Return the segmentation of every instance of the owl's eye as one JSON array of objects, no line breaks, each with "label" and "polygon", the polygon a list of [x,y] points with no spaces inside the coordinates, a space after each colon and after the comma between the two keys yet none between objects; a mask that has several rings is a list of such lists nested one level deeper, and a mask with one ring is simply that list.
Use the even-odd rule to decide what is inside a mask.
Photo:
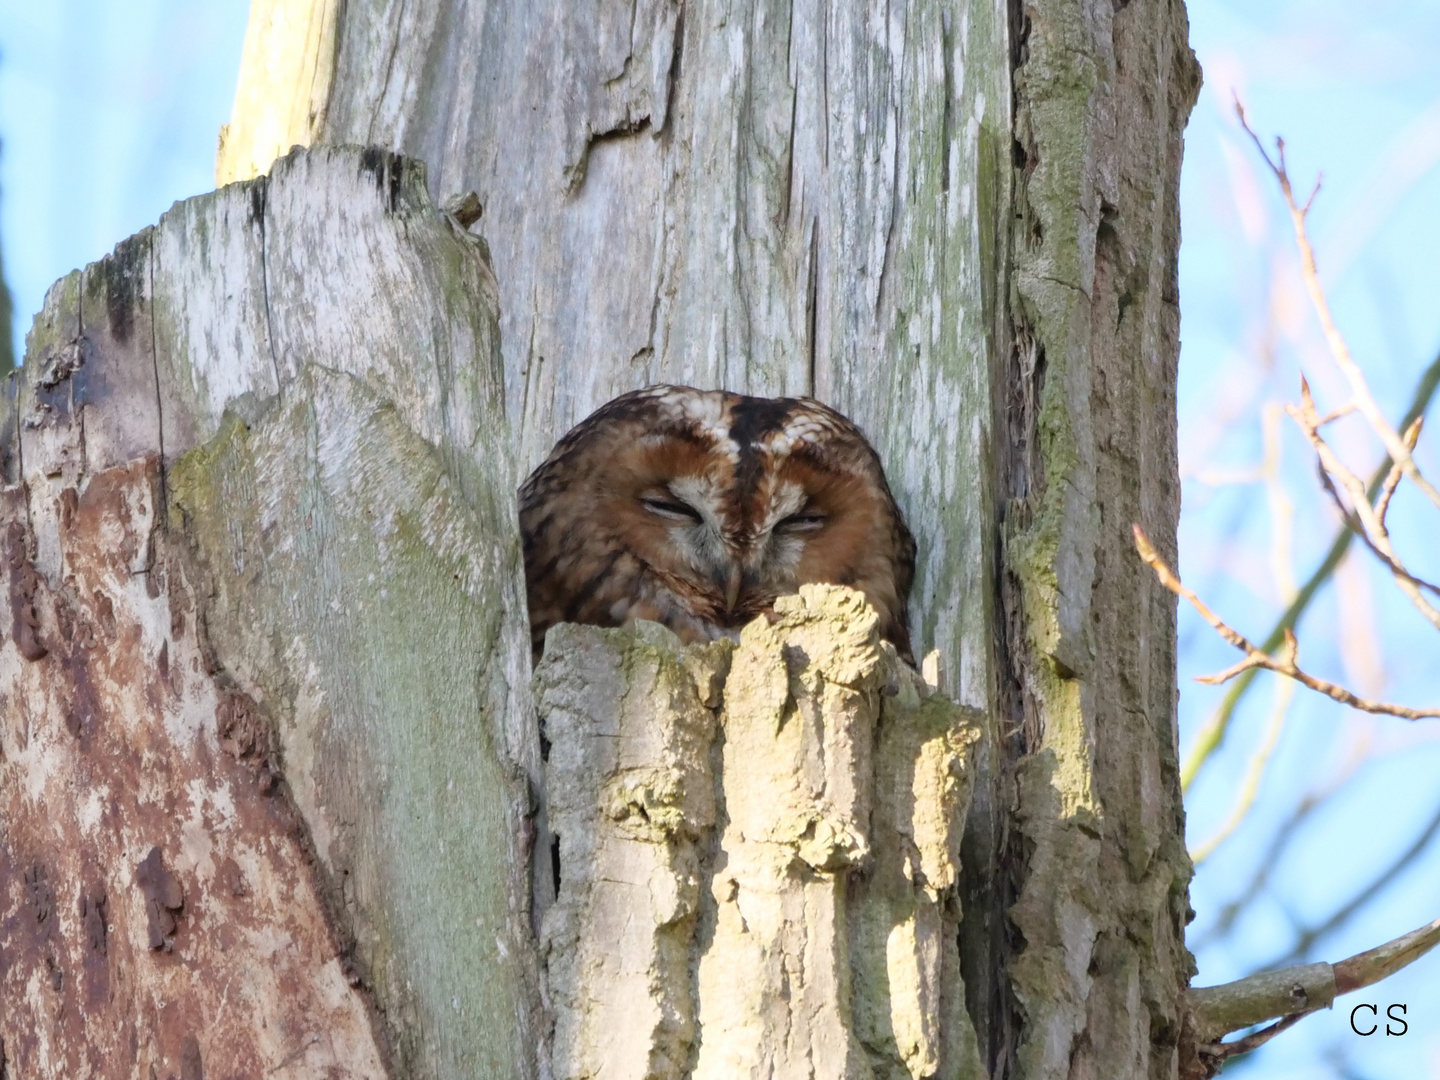
[{"label": "owl's eye", "polygon": [[789,516],[777,522],[773,530],[777,532],[794,533],[811,532],[820,529],[824,524],[826,519],[824,514],[809,512],[801,512]]},{"label": "owl's eye", "polygon": [[702,522],[702,517],[694,508],[682,502],[655,496],[642,496],[639,501],[651,512],[660,517],[675,521],[681,521],[698,524]]}]

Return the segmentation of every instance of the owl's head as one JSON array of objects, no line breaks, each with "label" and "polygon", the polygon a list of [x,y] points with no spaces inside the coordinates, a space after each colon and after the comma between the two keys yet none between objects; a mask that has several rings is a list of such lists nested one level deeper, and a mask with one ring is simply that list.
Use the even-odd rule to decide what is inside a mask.
[{"label": "owl's head", "polygon": [[862,591],[881,616],[881,633],[910,661],[906,606],[914,565],[914,543],[889,490],[878,457],[856,425],[813,399],[767,399],[674,386],[655,386],[615,398],[569,432],[520,489],[520,511],[532,628],[537,651],[549,626],[562,620],[614,627],[643,618],[666,624],[687,642],[729,635],[804,583],[840,583]]}]

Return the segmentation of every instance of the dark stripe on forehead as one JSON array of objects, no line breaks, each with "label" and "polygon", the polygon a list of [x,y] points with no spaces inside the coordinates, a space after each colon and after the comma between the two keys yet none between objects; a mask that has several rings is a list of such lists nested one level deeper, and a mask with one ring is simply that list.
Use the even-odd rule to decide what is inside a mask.
[{"label": "dark stripe on forehead", "polygon": [[749,493],[755,488],[765,468],[765,457],[754,444],[783,429],[792,412],[795,401],[787,398],[771,399],[743,396],[732,406],[729,436],[738,445],[739,457],[736,475],[739,491]]},{"label": "dark stripe on forehead", "polygon": [[772,399],[741,396],[730,411],[731,418],[730,437],[743,448],[754,442],[782,429],[791,415],[796,402],[787,398]]}]

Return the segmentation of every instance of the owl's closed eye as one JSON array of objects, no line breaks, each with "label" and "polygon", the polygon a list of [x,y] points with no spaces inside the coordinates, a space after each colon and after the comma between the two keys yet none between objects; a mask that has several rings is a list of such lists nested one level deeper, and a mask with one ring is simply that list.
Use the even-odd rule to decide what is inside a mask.
[{"label": "owl's closed eye", "polygon": [[537,659],[548,627],[560,621],[619,627],[639,618],[663,623],[688,642],[735,636],[738,629],[804,583],[833,583],[858,589],[879,613],[881,634],[912,664],[906,607],[914,571],[915,545],[886,482],[878,457],[856,425],[812,398],[767,399],[663,384],[623,395],[606,404],[566,434],[519,490],[532,643]]}]

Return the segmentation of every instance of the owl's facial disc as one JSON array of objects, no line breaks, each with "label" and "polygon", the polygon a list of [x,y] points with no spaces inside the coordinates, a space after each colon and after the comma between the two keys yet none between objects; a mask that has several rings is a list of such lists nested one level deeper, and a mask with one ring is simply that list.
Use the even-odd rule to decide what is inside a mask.
[{"label": "owl's facial disc", "polygon": [[815,512],[801,512],[787,516],[776,523],[772,530],[775,535],[802,535],[814,532],[824,527],[827,519],[826,514]]},{"label": "owl's facial disc", "polygon": [[686,581],[710,599],[715,618],[745,621],[769,607],[775,597],[793,591],[805,576],[802,571],[811,544],[823,543],[834,527],[843,527],[845,503],[836,501],[833,482],[814,485],[803,475],[777,473],[773,465],[767,479],[747,492],[730,460],[717,473],[712,460],[695,472],[667,476],[658,469],[630,496],[643,517],[656,527],[656,543],[646,545],[646,555],[651,564]]},{"label": "owl's facial disc", "polygon": [[688,504],[672,497],[667,490],[662,494],[658,493],[642,494],[638,500],[652,514],[664,520],[689,524],[703,524],[703,519],[700,513]]},{"label": "owl's facial disc", "polygon": [[725,610],[732,611],[741,586],[742,570],[732,543],[726,539],[721,519],[720,494],[713,483],[703,476],[687,476],[641,491],[638,500],[649,516],[663,524],[690,575],[697,574],[713,588],[717,598],[724,597]]}]

